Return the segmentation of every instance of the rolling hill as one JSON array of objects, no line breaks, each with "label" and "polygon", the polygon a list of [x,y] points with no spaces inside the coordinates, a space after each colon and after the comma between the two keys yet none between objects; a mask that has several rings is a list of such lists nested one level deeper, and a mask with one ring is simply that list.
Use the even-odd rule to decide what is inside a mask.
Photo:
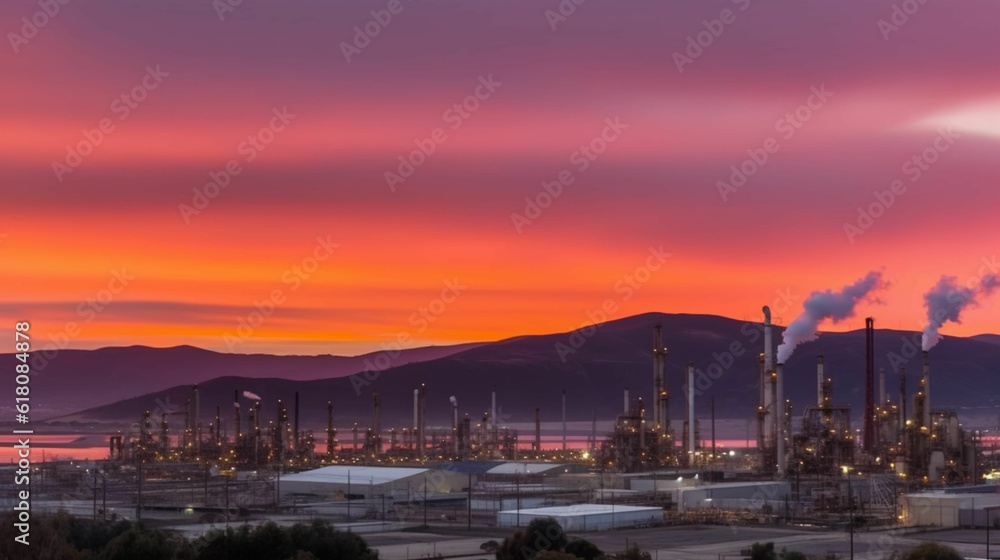
[{"label": "rolling hill", "polygon": [[[683,369],[689,360],[697,366],[697,408],[699,416],[707,415],[711,397],[715,398],[718,418],[750,419],[757,404],[758,355],[764,345],[760,325],[717,316],[649,313],[604,323],[585,336],[582,332],[519,337],[477,346],[434,359],[394,367],[368,379],[359,376],[295,381],[281,375],[253,377],[231,374],[240,370],[227,364],[219,369],[220,376],[201,384],[202,422],[208,422],[219,405],[226,423],[231,412],[234,391],[250,390],[264,398],[264,418],[272,418],[279,398],[290,404],[296,391],[300,392],[302,426],[318,428],[326,424],[326,401],[333,401],[338,425],[356,421],[366,426],[371,417],[373,390],[381,394],[384,427],[404,427],[412,423],[413,388],[426,382],[428,423],[449,424],[449,396],[457,396],[460,411],[476,419],[489,407],[491,386],[496,385],[505,422],[531,422],[538,406],[545,421],[558,420],[562,389],[567,390],[569,420],[589,421],[594,413],[601,419],[612,418],[622,407],[622,390],[629,386],[632,396],[650,399],[652,328],[661,323],[668,350],[667,370],[671,417],[679,421],[685,412]],[[934,407],[995,413],[1000,393],[1000,345],[973,339],[947,337],[931,352]],[[834,379],[834,401],[852,405],[857,417],[863,403],[864,330],[822,334],[817,341],[801,345],[786,366],[786,396],[792,399],[797,413],[815,401],[815,356],[824,355],[827,375]],[[887,393],[895,399],[898,392],[896,366],[906,367],[910,394],[914,393],[920,373],[919,333],[878,329],[875,336],[876,368],[885,368]],[[167,404],[184,404],[191,388],[178,383],[170,389],[144,394],[56,419],[60,422],[133,422],[145,411]],[[260,360],[276,364],[295,358],[267,357]],[[775,339],[780,340],[781,329],[776,328]],[[220,364],[231,356],[219,355]]]}]

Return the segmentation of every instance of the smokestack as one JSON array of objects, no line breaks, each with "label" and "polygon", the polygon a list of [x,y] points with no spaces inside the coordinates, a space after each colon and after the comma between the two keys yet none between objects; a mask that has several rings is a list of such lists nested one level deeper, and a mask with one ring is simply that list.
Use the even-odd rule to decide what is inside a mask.
[{"label": "smokestack", "polygon": [[195,453],[200,453],[200,426],[199,422],[200,414],[200,401],[198,385],[196,383],[193,388],[193,407],[191,423],[194,440],[194,447]]},{"label": "smokestack", "polygon": [[884,367],[879,367],[879,389],[878,393],[879,397],[879,405],[881,406],[885,404],[887,400],[887,396],[885,382],[885,374]]},{"label": "smokestack", "polygon": [[626,416],[629,412],[630,405],[629,398],[629,389],[626,387],[624,390],[624,407],[623,412]]},{"label": "smokestack", "polygon": [[822,355],[817,355],[817,405],[821,407],[824,405],[823,398],[823,384],[825,379],[824,372],[824,363]]},{"label": "smokestack", "polygon": [[540,408],[536,407],[535,412],[535,449],[536,453],[541,451],[541,431],[540,412]]},{"label": "smokestack", "polygon": [[328,457],[333,457],[335,450],[335,440],[333,424],[333,410],[332,401],[328,401],[327,445],[327,453]]},{"label": "smokestack", "polygon": [[375,454],[381,453],[381,409],[380,396],[378,391],[373,391],[373,416],[372,437],[372,441]]},{"label": "smokestack", "polygon": [[688,385],[687,389],[688,397],[688,455],[689,465],[694,463],[696,444],[695,429],[695,370],[693,362],[688,362],[687,366],[688,374]]},{"label": "smokestack", "polygon": [[784,478],[786,469],[785,444],[785,401],[783,389],[784,380],[783,377],[783,363],[778,363],[776,371],[776,392],[775,413],[777,422],[776,437],[776,444],[778,475],[779,478]]},{"label": "smokestack", "polygon": [[415,433],[419,424],[419,389],[414,389],[413,394],[413,422],[412,424],[414,433]]},{"label": "smokestack", "polygon": [[646,433],[644,421],[645,421],[644,404],[641,396],[638,400],[638,404],[639,416],[637,422],[638,423],[637,428],[639,435],[639,445],[640,451],[645,451],[646,446],[645,441],[645,433]]},{"label": "smokestack", "polygon": [[566,410],[566,393],[564,388],[562,395],[562,449],[565,451],[567,448],[567,433]]},{"label": "smokestack", "polygon": [[297,390],[294,395],[294,403],[295,407],[294,416],[294,429],[293,427],[294,438],[293,447],[297,448],[300,440],[300,426],[299,422],[300,416],[300,410],[299,393]]},{"label": "smokestack", "polygon": [[214,442],[217,447],[221,444],[221,429],[220,431],[221,423],[221,410],[218,404],[216,408],[215,423]]},{"label": "smokestack", "polygon": [[459,435],[458,412],[458,406],[456,396],[450,396],[450,403],[452,404],[453,420],[452,426],[453,432],[454,453],[458,456],[460,450],[459,447]]},{"label": "smokestack", "polygon": [[923,351],[923,379],[924,391],[923,420],[923,425],[929,429],[931,428],[931,403],[930,378],[929,351]]},{"label": "smokestack", "polygon": [[238,444],[240,437],[241,422],[240,417],[240,407],[238,397],[238,390],[234,390],[234,432],[233,441],[234,445]]},{"label": "smokestack", "polygon": [[877,436],[875,426],[874,363],[874,321],[872,317],[865,318],[866,326],[866,357],[864,426],[864,451],[869,454],[874,453],[877,445]]},{"label": "smokestack", "polygon": [[665,367],[668,350],[662,343],[661,325],[657,324],[654,328],[654,377],[653,410],[653,425],[658,435],[666,434],[669,429],[669,421],[667,409],[667,401],[668,395],[666,387]]},{"label": "smokestack", "polygon": [[905,434],[907,415],[907,393],[905,368],[901,367],[899,371],[899,396],[900,400],[899,407],[899,420],[900,442],[905,444]]},{"label": "smokestack", "polygon": [[493,429],[494,435],[498,427],[497,422],[497,407],[496,392],[496,388],[495,383],[492,387],[492,391],[491,398],[492,400],[491,417],[490,417]]},{"label": "smokestack", "polygon": [[771,312],[769,306],[764,306],[762,309],[764,316],[764,342],[765,348],[764,355],[765,361],[764,363],[765,371],[769,373],[769,372],[773,371],[773,348],[772,333]]},{"label": "smokestack", "polygon": [[421,384],[419,396],[420,396],[419,423],[419,431],[418,435],[419,439],[419,454],[420,458],[424,458],[425,454],[426,440],[426,388],[424,384]]}]

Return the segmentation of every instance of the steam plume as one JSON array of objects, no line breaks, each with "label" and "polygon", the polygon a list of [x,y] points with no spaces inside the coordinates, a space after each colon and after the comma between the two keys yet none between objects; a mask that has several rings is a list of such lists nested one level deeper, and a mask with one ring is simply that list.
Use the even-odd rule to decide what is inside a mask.
[{"label": "steam plume", "polygon": [[856,304],[875,290],[884,288],[888,285],[882,278],[881,272],[873,271],[851,285],[846,286],[836,293],[830,290],[813,292],[803,303],[804,310],[786,329],[783,334],[783,340],[777,350],[777,363],[786,363],[798,345],[816,339],[819,323],[826,319],[831,319],[835,323],[853,316]]},{"label": "steam plume", "polygon": [[243,391],[243,396],[249,399],[260,401],[261,397],[250,391]]},{"label": "steam plume", "polygon": [[927,313],[928,323],[923,329],[922,344],[922,349],[927,352],[942,339],[939,330],[945,323],[950,322],[960,323],[960,314],[964,308],[977,302],[977,298],[988,296],[1000,286],[1000,277],[994,274],[988,274],[981,279],[978,286],[973,287],[959,286],[956,278],[952,276],[942,276],[934,287],[924,295],[924,301]]},{"label": "steam plume", "polygon": [[457,407],[457,400],[455,396],[451,396],[449,399],[452,405]]}]

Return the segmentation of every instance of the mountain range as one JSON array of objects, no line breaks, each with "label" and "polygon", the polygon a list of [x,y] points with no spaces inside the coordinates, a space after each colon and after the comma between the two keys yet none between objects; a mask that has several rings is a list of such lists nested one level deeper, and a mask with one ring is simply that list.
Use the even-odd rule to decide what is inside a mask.
[{"label": "mountain range", "polygon": [[[414,351],[408,364],[396,360],[388,370],[356,376],[358,362],[334,369],[335,357],[255,356],[213,353],[188,347],[161,349],[135,347],[73,352],[71,361],[52,365],[42,376],[59,371],[63,378],[72,377],[76,385],[61,389],[61,397],[70,399],[81,384],[122,383],[134,392],[125,399],[109,394],[101,406],[86,406],[82,396],[93,402],[93,392],[81,393],[79,412],[51,417],[51,424],[134,423],[144,410],[158,411],[185,403],[191,393],[191,383],[199,383],[202,423],[210,422],[218,405],[226,426],[232,413],[234,392],[250,391],[261,396],[264,419],[274,418],[278,398],[288,404],[290,415],[295,392],[299,392],[303,428],[325,427],[328,401],[333,401],[337,426],[371,423],[373,391],[379,391],[385,428],[412,425],[413,389],[426,383],[428,424],[450,425],[450,396],[457,397],[460,412],[478,420],[490,406],[490,390],[496,385],[503,422],[531,423],[537,406],[546,422],[560,420],[562,390],[567,392],[569,421],[613,418],[623,407],[623,389],[630,388],[632,398],[643,397],[648,405],[652,390],[652,331],[659,323],[669,352],[666,362],[671,416],[678,425],[686,412],[684,368],[690,360],[696,367],[696,412],[706,418],[713,398],[718,419],[752,419],[758,400],[758,354],[764,350],[761,324],[708,315],[646,313],[567,333],[525,336],[488,343]],[[967,338],[946,337],[930,352],[933,407],[957,409],[960,414],[996,415],[1000,390],[1000,346],[991,334]],[[834,402],[850,405],[858,418],[864,401],[865,332],[857,331],[821,334],[817,340],[799,346],[786,365],[785,397],[792,399],[796,415],[816,400],[816,355],[824,355],[826,375],[834,380]],[[893,401],[898,399],[898,367],[906,368],[908,394],[914,394],[921,373],[920,333],[880,329],[875,331],[875,367],[885,369],[886,392]],[[775,327],[775,344],[780,343],[782,328]],[[243,411],[250,402],[241,396]],[[137,378],[123,380],[131,371]]]}]

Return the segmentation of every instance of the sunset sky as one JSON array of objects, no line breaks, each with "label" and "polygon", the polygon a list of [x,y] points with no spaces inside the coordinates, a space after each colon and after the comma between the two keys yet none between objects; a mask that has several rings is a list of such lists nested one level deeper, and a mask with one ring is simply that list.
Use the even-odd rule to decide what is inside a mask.
[{"label": "sunset sky", "polygon": [[[965,283],[997,270],[1000,251],[1000,37],[996,32],[1000,3],[929,0],[908,16],[886,0],[802,1],[729,0],[689,2],[588,0],[560,18],[558,0],[403,1],[387,25],[371,21],[391,2],[247,0],[220,15],[210,0],[69,2],[32,34],[25,24],[40,9],[34,0],[13,0],[0,4],[3,46],[0,236],[1,322],[31,320],[35,334],[75,347],[189,344],[220,351],[357,354],[407,332],[415,345],[476,341],[576,329],[609,297],[619,306],[610,319],[651,311],[704,313],[759,320],[761,307],[792,293],[794,308],[774,313],[777,323],[791,322],[810,290],[841,287],[877,269],[893,284],[852,320],[823,329],[860,329],[871,313],[878,327],[919,330],[923,323],[922,295],[945,273]],[[943,327],[946,336],[1000,332],[1000,295],[966,311],[962,324]],[[753,153],[764,154],[769,137],[773,153],[736,191],[718,187]],[[402,183],[387,184],[417,142],[436,146]],[[195,195],[232,160],[241,170],[203,206]],[[262,324],[239,335],[240,322],[277,291],[282,300]],[[526,197],[552,202],[525,225]],[[561,175],[571,179],[553,201],[541,187]],[[593,143],[607,148],[582,169],[580,147]],[[875,191],[890,192],[895,180],[899,191],[882,214]],[[625,279],[650,261],[658,266],[642,282]],[[309,274],[294,271],[316,253],[325,256]],[[859,210],[875,204],[878,216],[859,226]],[[378,35],[356,39],[367,23]],[[661,246],[665,262],[648,259]],[[328,255],[318,237],[336,245]],[[429,140],[440,127],[444,141]]]}]

